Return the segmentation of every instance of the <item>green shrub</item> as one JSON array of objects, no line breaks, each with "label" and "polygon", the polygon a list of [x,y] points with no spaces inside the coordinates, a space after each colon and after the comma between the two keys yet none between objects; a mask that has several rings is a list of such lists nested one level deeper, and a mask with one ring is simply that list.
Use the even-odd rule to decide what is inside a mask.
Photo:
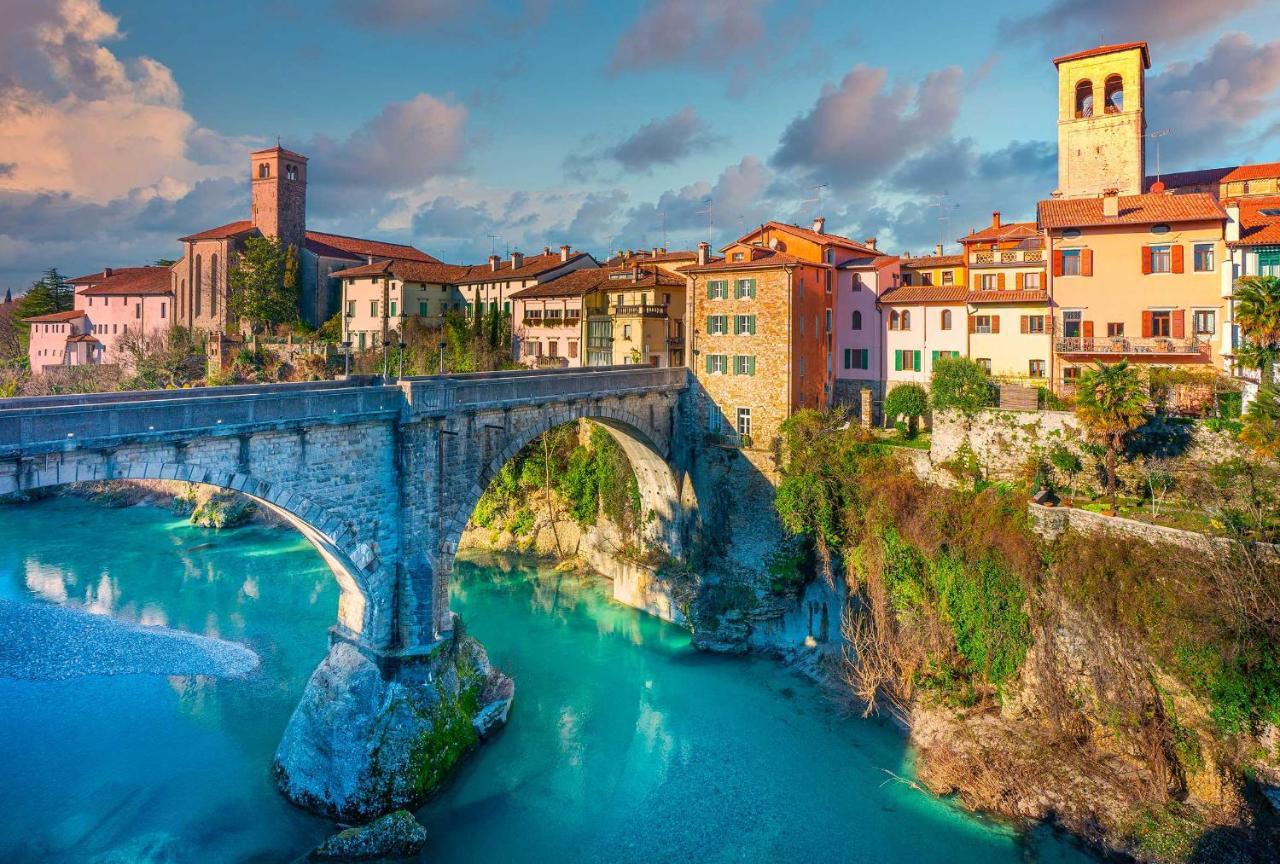
[{"label": "green shrub", "polygon": [[934,363],[934,370],[931,377],[928,398],[934,410],[955,410],[969,417],[993,403],[993,385],[985,369],[974,361],[960,357],[939,357]]},{"label": "green shrub", "polygon": [[910,426],[914,429],[918,420],[929,411],[929,397],[924,388],[915,383],[906,383],[895,386],[885,398],[883,406],[884,417],[891,422],[896,422],[899,417],[905,418]]}]

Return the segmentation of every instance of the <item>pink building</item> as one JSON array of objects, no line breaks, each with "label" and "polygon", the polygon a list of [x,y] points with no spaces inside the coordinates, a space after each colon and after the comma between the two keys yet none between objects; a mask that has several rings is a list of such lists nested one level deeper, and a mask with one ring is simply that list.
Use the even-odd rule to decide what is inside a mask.
[{"label": "pink building", "polygon": [[[880,296],[900,284],[900,258],[880,254],[851,258],[837,267],[836,294],[834,302],[835,332],[835,370],[834,403],[859,407],[862,389],[871,389],[874,402],[882,401],[885,376],[884,361],[884,324],[879,303]],[[874,239],[867,243],[874,247]]]},{"label": "pink building", "polygon": [[26,319],[32,325],[29,352],[31,370],[39,372],[50,366],[118,363],[116,345],[120,338],[129,332],[159,332],[167,330],[173,325],[173,295],[168,267],[140,267],[111,269],[70,280],[76,289],[74,310]]},{"label": "pink building", "polygon": [[571,271],[548,282],[541,282],[508,294],[512,307],[515,356],[523,365],[547,367],[578,367],[584,365],[583,336],[584,307],[589,296],[599,291],[609,280],[609,270],[592,266]]}]

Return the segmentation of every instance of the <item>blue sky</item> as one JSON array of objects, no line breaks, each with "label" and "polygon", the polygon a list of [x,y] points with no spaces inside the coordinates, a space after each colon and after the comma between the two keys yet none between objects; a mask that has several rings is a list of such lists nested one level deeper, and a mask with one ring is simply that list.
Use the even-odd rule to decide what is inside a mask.
[{"label": "blue sky", "polygon": [[1024,219],[1055,184],[1055,55],[1108,41],[1150,40],[1148,121],[1172,133],[1162,141],[1165,171],[1280,158],[1280,0],[1041,0],[1027,3],[861,2],[733,0],[280,0],[162,4],[149,0],[0,0],[0,16],[12,25],[0,37],[0,287],[21,288],[48,265],[72,274],[177,255],[176,236],[248,216],[247,150],[276,139],[312,157],[308,224],[345,233],[409,241],[448,261],[480,261],[496,245],[529,251],[566,242],[595,253],[663,243],[687,248],[707,235],[706,199],[711,198],[713,243],[720,245],[766,217],[805,222],[817,213],[813,187],[825,183],[821,208],[831,230],[881,238],[881,249],[921,251],[988,221],[992,209]]}]

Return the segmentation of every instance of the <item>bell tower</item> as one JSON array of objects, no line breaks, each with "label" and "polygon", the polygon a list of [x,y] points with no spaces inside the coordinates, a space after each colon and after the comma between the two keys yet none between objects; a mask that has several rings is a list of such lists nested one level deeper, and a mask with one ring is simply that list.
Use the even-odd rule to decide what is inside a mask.
[{"label": "bell tower", "polygon": [[301,249],[304,243],[305,225],[307,157],[285,149],[278,145],[272,148],[250,153],[252,197],[252,222],[264,235],[277,237],[286,245],[293,245]]},{"label": "bell tower", "polygon": [[1150,66],[1147,42],[1134,42],[1125,44],[1101,46],[1054,59],[1059,78],[1058,145],[1059,174],[1057,191],[1064,197],[1089,197],[1115,190],[1121,195],[1136,195],[1144,192],[1145,170],[1145,72]]}]

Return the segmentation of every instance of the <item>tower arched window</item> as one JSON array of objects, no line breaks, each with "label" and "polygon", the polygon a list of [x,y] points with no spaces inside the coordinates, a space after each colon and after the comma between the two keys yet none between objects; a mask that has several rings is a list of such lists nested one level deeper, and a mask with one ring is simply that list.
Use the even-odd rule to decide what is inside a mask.
[{"label": "tower arched window", "polygon": [[1075,118],[1085,118],[1093,116],[1093,88],[1092,83],[1088,78],[1077,83],[1075,90]]},{"label": "tower arched window", "polygon": [[286,167],[286,179],[291,180],[298,180],[298,170],[296,165],[288,164]]},{"label": "tower arched window", "polygon": [[218,262],[218,255],[214,253],[211,257],[210,272],[210,313],[216,315],[218,310],[218,283],[219,279]]},{"label": "tower arched window", "polygon": [[910,330],[910,319],[909,310],[903,310],[901,314],[901,329],[906,330]]},{"label": "tower arched window", "polygon": [[852,320],[851,325],[853,330],[862,330],[862,313],[858,310],[854,310],[852,314]]},{"label": "tower arched window", "polygon": [[1124,109],[1124,94],[1123,81],[1120,75],[1112,75],[1106,79],[1104,87],[1104,107],[1107,114],[1121,113]]},{"label": "tower arched window", "polygon": [[264,179],[270,177],[270,170],[269,163],[260,163],[258,167],[258,174],[259,178]]}]

